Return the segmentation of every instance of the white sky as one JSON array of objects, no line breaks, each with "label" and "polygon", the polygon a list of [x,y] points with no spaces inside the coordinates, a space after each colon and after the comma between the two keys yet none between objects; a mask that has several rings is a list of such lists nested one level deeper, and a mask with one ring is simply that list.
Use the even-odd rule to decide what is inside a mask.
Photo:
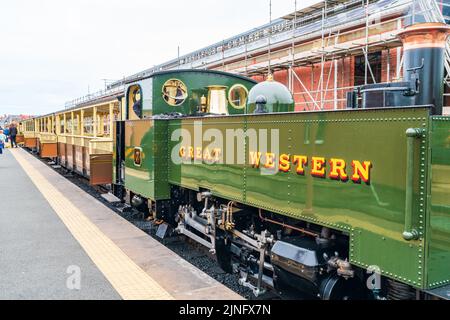
[{"label": "white sky", "polygon": [[[162,1],[138,0],[0,0],[0,114],[43,114],[62,109],[65,102],[88,93],[88,86],[91,93],[104,87],[103,79],[118,79],[172,59],[177,56],[177,46],[181,48],[182,55],[269,22],[269,0],[166,0]],[[294,0],[272,0],[273,19],[294,11]],[[314,0],[298,0],[298,7],[302,8],[320,1]]]}]

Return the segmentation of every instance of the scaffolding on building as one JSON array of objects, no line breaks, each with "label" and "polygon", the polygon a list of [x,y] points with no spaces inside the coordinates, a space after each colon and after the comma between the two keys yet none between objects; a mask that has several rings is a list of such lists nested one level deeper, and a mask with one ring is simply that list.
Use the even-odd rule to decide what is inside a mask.
[{"label": "scaffolding on building", "polygon": [[[108,86],[107,92],[121,88],[126,84],[162,71],[181,69],[207,69],[231,72],[247,76],[266,76],[269,69],[273,72],[286,71],[288,75],[287,84],[295,97],[303,97],[302,101],[296,103],[298,108],[308,110],[323,110],[327,104],[332,104],[334,109],[345,108],[345,93],[354,89],[355,85],[339,86],[338,79],[344,68],[343,58],[362,56],[364,61],[364,84],[377,82],[369,57],[374,52],[387,51],[386,67],[387,82],[396,81],[401,78],[403,60],[402,45],[396,34],[406,26],[419,22],[449,22],[450,18],[445,14],[450,8],[450,0],[334,0],[322,1],[306,8],[297,11],[297,1],[293,0],[294,12],[262,26],[210,46],[125,78]],[[317,65],[320,67],[319,80],[309,83],[297,72],[298,68]],[[450,40],[447,47],[445,65],[447,72],[445,82],[450,88]],[[395,55],[395,62],[390,57]]]}]

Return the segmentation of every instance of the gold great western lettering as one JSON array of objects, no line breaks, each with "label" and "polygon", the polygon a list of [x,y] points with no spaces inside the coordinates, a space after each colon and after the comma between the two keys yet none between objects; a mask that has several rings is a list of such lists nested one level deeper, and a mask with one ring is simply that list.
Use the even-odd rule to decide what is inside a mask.
[{"label": "gold great western lettering", "polygon": [[196,148],[191,146],[187,147],[182,146],[179,151],[179,156],[184,160],[193,160],[209,162],[216,162],[220,161],[222,154],[222,150],[219,148],[213,148],[213,149],[198,147]]},{"label": "gold great western lettering", "polygon": [[370,184],[373,165],[371,161],[363,161],[353,160],[350,165],[343,159],[337,158],[327,159],[323,157],[299,155],[282,154],[278,157],[272,153],[263,153],[255,151],[250,151],[249,156],[249,164],[254,168],[263,168],[285,173],[294,172],[299,175],[306,175],[306,169],[308,168],[309,174],[318,178],[328,178],[334,180],[345,182],[351,179],[355,183],[359,184],[363,182],[367,184]]}]

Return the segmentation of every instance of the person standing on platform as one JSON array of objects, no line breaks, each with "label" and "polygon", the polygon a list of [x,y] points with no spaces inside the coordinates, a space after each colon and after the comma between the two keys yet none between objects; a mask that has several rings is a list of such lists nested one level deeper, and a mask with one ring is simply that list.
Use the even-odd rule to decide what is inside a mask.
[{"label": "person standing on platform", "polygon": [[6,125],[4,130],[3,128],[3,134],[5,135],[6,139],[4,144],[4,148],[6,148],[6,145],[9,141],[9,125]]},{"label": "person standing on platform", "polygon": [[18,131],[17,133],[17,128],[15,124],[11,124],[10,130],[9,131],[9,135],[11,142],[11,148],[17,148],[16,138]]},{"label": "person standing on platform", "polygon": [[4,153],[3,152],[3,148],[5,147],[6,140],[6,136],[3,134],[3,130],[0,130],[0,154]]}]

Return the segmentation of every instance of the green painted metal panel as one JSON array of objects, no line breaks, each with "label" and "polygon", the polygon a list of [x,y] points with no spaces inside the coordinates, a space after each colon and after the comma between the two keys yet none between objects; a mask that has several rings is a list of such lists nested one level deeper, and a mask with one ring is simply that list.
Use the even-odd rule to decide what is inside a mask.
[{"label": "green painted metal panel", "polygon": [[[351,262],[362,267],[378,266],[384,274],[418,287],[422,287],[423,281],[421,274],[423,267],[423,240],[408,242],[403,239],[405,219],[406,167],[407,146],[406,133],[407,128],[420,128],[427,129],[429,109],[384,109],[386,110],[331,112],[305,114],[254,116],[248,116],[247,129],[279,129],[281,147],[278,154],[299,155],[307,156],[309,161],[304,176],[297,174],[292,166],[289,173],[281,172],[271,176],[262,176],[260,170],[252,168],[249,163],[246,175],[246,199],[249,204],[296,218],[348,232],[352,243]],[[352,161],[370,161],[372,165],[370,183],[355,183],[350,179],[344,182],[331,179],[328,175],[330,171],[329,162],[331,158],[344,159],[347,165],[347,174],[352,175]],[[420,147],[426,148],[426,141],[417,141],[414,146],[415,152],[413,198],[414,224],[423,231],[423,222],[419,218],[419,210],[426,202],[419,197],[421,176]],[[311,175],[312,157],[322,157],[326,159],[326,178],[318,178]],[[360,245],[355,246],[354,230],[359,230],[357,241]],[[397,259],[398,255],[409,258],[407,260]]]},{"label": "green painted metal panel", "polygon": [[418,288],[422,287],[423,271],[423,250],[420,244],[414,243],[406,243],[404,240],[397,237],[389,237],[384,232],[380,232],[376,226],[364,229],[358,228],[353,229],[351,233],[351,240],[350,249],[352,256],[352,263],[364,268],[375,267],[375,270],[378,266],[383,274],[388,277],[395,280],[406,283]]},{"label": "green painted metal panel", "polygon": [[[134,121],[126,121],[125,126],[125,187],[132,192],[153,200],[169,199],[169,186],[167,180],[167,121],[139,120]],[[141,164],[135,164],[135,153],[137,149],[141,154]]]},{"label": "green painted metal panel", "polygon": [[429,288],[436,288],[450,283],[450,117],[434,117],[432,120],[431,151],[432,149],[431,166],[431,197],[429,205],[428,240],[427,267],[427,280]]},{"label": "green painted metal panel", "polygon": [[112,179],[114,185],[117,181],[118,174],[117,171],[117,147],[117,133],[116,122],[114,122],[113,128],[111,128],[113,131],[113,145],[112,164]]},{"label": "green painted metal panel", "polygon": [[[196,157],[198,151],[204,156],[213,153],[218,143],[220,151],[217,156],[221,160],[218,162],[206,162],[201,160],[197,162],[190,159],[184,159],[181,164],[177,165],[171,162],[169,173],[169,180],[171,183],[195,190],[202,188],[211,190],[215,195],[228,199],[243,202],[244,176],[245,158],[242,158],[242,163],[238,165],[235,161],[231,161],[227,164],[227,149],[222,147],[220,142],[203,134],[210,133],[215,137],[219,136],[226,137],[228,131],[240,133],[244,134],[244,117],[233,117],[229,118],[219,117],[213,118],[180,120],[170,121],[169,130],[169,137],[179,137],[174,133],[178,129],[185,130],[182,134],[183,138],[180,144],[180,139],[171,139],[169,150],[175,150],[175,154],[183,147],[189,154],[189,148],[193,148],[194,158]],[[238,154],[239,146],[243,149],[245,141],[239,145],[239,137],[235,137],[234,149],[234,154]],[[195,137],[201,137],[197,143]]]},{"label": "green painted metal panel", "polygon": [[[241,109],[235,108],[229,103],[228,99],[229,91],[234,85],[239,84],[243,85],[248,91],[256,84],[253,80],[235,76],[228,74],[200,71],[179,71],[175,70],[172,72],[166,72],[156,75],[153,79],[153,112],[155,115],[175,112],[187,115],[191,115],[195,113],[200,105],[200,100],[202,96],[208,97],[208,86],[226,86],[227,108],[230,115],[237,115],[246,113],[245,108]],[[166,81],[173,79],[181,80],[186,85],[188,92],[188,97],[183,103],[178,106],[170,106],[163,98],[163,87],[166,82]]]},{"label": "green painted metal panel", "polygon": [[170,198],[170,187],[168,181],[168,166],[169,162],[168,153],[168,121],[160,120],[155,120],[153,153],[154,157],[154,167],[155,187],[154,196],[153,200],[166,200]]},{"label": "green painted metal panel", "polygon": [[[154,164],[152,156],[153,154],[153,140],[154,122],[151,120],[144,120],[142,121],[126,121],[125,126],[125,187],[135,193],[153,199],[154,197]],[[142,164],[139,166],[134,164],[134,153],[136,148],[140,148],[142,152]]]},{"label": "green painted metal panel", "polygon": [[[214,128],[223,134],[227,128],[243,129],[246,135],[266,130],[269,138],[274,131],[279,133],[280,149],[275,151],[269,140],[267,151],[276,153],[275,160],[281,155],[304,155],[309,159],[304,175],[297,174],[295,166],[292,162],[288,172],[277,172],[271,175],[264,175],[250,164],[250,153],[263,150],[252,150],[252,144],[248,137],[245,149],[240,151],[245,155],[246,166],[192,164],[170,165],[170,182],[193,189],[208,188],[218,195],[250,205],[347,232],[351,241],[351,262],[362,267],[377,266],[387,276],[417,287],[424,287],[425,223],[423,210],[426,206],[427,178],[426,165],[429,161],[427,151],[429,141],[425,138],[415,140],[414,145],[412,200],[413,225],[420,231],[421,239],[407,242],[403,237],[405,227],[407,156],[407,142],[406,131],[410,128],[422,128],[426,138],[429,127],[429,108],[399,109],[256,115],[226,118],[196,119],[202,123],[203,129]],[[370,183],[355,183],[350,179],[353,172],[352,161],[368,161],[372,163]],[[348,181],[336,181],[329,177],[329,161],[333,158],[345,160]],[[326,178],[320,178],[311,176],[311,157],[322,157],[326,159]],[[184,128],[192,135],[194,130],[194,119],[171,121],[169,132],[177,128]],[[224,148],[222,160],[226,159],[228,151]],[[172,142],[170,150],[177,145]]]}]

